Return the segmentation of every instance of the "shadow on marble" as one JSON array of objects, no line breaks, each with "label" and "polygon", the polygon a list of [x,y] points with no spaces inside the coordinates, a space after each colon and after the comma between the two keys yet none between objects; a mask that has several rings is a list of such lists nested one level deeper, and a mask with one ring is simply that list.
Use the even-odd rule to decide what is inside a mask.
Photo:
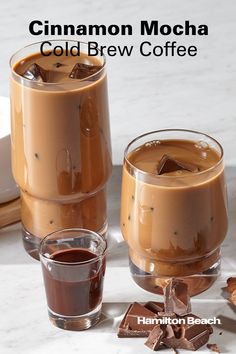
[{"label": "shadow on marble", "polygon": [[129,305],[129,303],[120,302],[120,303],[116,302],[112,303],[113,302],[106,303],[108,302],[104,302],[102,306],[102,314],[100,320],[96,326],[93,330],[97,331],[101,331],[106,330],[109,328],[111,332],[117,332],[118,325],[125,313]]}]

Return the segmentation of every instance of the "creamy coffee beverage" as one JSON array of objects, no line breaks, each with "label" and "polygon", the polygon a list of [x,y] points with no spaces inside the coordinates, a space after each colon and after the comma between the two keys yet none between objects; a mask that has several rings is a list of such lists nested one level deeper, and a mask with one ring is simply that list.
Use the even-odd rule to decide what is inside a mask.
[{"label": "creamy coffee beverage", "polygon": [[[219,262],[219,250],[227,231],[227,206],[223,164],[221,152],[216,143],[212,146],[209,141],[200,140],[170,139],[165,138],[165,134],[155,134],[145,135],[146,141],[141,137],[141,142],[137,139],[133,147],[130,143],[124,162],[122,188],[121,217],[121,227],[122,233],[129,246],[129,252],[132,272],[140,276],[134,279],[149,291],[158,292],[158,286],[169,277],[188,277],[210,271],[211,267]],[[200,285],[196,277],[190,289],[191,294],[205,290],[203,288],[208,286],[202,278]],[[192,288],[197,285],[197,289]]]},{"label": "creamy coffee beverage", "polygon": [[37,245],[41,238],[50,233],[63,228],[81,227],[105,234],[107,227],[106,192],[106,184],[111,173],[111,151],[106,73],[104,57],[88,57],[85,44],[83,53],[77,56],[63,54],[58,56],[51,52],[44,56],[32,45],[31,51],[26,54],[19,52],[12,58],[11,97],[12,125],[12,166],[15,179],[21,188],[22,208],[22,221],[24,232],[24,241],[25,247],[31,255],[38,257],[37,250]]}]

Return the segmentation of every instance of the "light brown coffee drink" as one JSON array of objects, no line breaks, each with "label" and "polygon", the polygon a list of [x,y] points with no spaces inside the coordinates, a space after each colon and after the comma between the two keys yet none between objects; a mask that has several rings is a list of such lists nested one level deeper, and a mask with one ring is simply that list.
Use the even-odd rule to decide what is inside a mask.
[{"label": "light brown coffee drink", "polygon": [[[211,273],[219,262],[219,250],[227,231],[227,211],[226,190],[221,148],[212,138],[196,133],[176,131],[176,139],[172,139],[174,135],[164,131],[145,135],[129,145],[125,158],[123,172],[121,212],[121,229],[124,237],[128,244],[131,263],[131,271],[138,276],[135,280],[150,291],[159,292],[158,286],[168,277],[189,277],[199,274]],[[198,284],[199,279],[195,278],[190,290],[192,294],[203,290],[207,286],[201,277],[201,285]],[[211,279],[209,277],[207,282],[209,287]],[[196,290],[192,288],[198,283]]]},{"label": "light brown coffee drink", "polygon": [[[82,52],[77,56],[63,54],[58,56],[49,51],[43,56],[34,45],[26,48],[25,52],[19,52],[12,58],[11,97],[12,123],[12,164],[14,177],[21,189],[22,207],[22,220],[24,231],[24,242],[27,251],[37,257],[37,251],[35,247],[40,239],[50,233],[63,228],[80,227],[90,229],[105,234],[107,227],[106,192],[106,184],[111,173],[111,151],[106,70],[104,57],[89,57],[86,53],[86,44],[81,44]],[[69,42],[71,46],[75,43]]]}]

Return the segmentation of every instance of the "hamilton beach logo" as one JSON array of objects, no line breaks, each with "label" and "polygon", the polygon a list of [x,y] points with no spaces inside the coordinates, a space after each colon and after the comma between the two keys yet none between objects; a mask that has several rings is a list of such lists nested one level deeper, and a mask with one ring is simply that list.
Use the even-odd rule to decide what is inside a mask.
[{"label": "hamilton beach logo", "polygon": [[209,325],[221,325],[221,321],[220,319],[215,317],[211,318],[199,318],[188,316],[184,318],[176,318],[166,317],[168,316],[161,318],[150,318],[142,316],[138,316],[137,319],[137,324],[144,325],[198,325],[202,324]]}]

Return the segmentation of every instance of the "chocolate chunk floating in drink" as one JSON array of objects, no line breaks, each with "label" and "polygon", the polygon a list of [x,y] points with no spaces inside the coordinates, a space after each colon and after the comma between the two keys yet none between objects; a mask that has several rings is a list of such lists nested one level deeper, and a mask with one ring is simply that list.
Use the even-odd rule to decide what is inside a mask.
[{"label": "chocolate chunk floating in drink", "polygon": [[147,340],[144,344],[152,350],[155,351],[160,347],[161,343],[162,340],[165,334],[165,331],[162,330],[160,326],[159,327],[158,325],[154,327],[152,331],[151,331]]},{"label": "chocolate chunk floating in drink", "polygon": [[47,82],[47,79],[46,70],[45,70],[37,64],[35,63],[31,65],[30,66],[23,74],[23,77],[33,81],[42,82]]},{"label": "chocolate chunk floating in drink", "polygon": [[220,350],[218,346],[216,345],[218,344],[213,343],[215,344],[209,344],[211,343],[207,344],[207,348],[214,352],[219,353],[220,353]]},{"label": "chocolate chunk floating in drink", "polygon": [[118,330],[118,334],[117,334],[119,338],[139,337],[148,337],[150,331],[141,329],[141,327],[137,330],[132,330],[127,322],[127,315],[129,312],[132,306],[132,303],[128,308],[119,326]]},{"label": "chocolate chunk floating in drink", "polygon": [[175,159],[167,155],[163,155],[163,156],[159,162],[158,166],[157,167],[157,174],[160,175],[167,173],[175,172],[181,170],[187,171],[190,172],[197,172],[198,170],[199,169],[195,166],[191,164],[182,162]]},{"label": "chocolate chunk floating in drink", "polygon": [[189,298],[187,283],[186,285],[183,281],[176,279],[171,279],[164,289],[164,294],[165,300],[164,298],[165,311],[168,312],[173,312],[178,315],[184,315],[188,314],[191,310],[190,297]]},{"label": "chocolate chunk floating in drink", "polygon": [[88,77],[94,74],[100,70],[101,68],[101,66],[89,65],[81,63],[77,63],[73,68],[70,74],[69,75],[70,78],[75,79],[83,79]]}]

